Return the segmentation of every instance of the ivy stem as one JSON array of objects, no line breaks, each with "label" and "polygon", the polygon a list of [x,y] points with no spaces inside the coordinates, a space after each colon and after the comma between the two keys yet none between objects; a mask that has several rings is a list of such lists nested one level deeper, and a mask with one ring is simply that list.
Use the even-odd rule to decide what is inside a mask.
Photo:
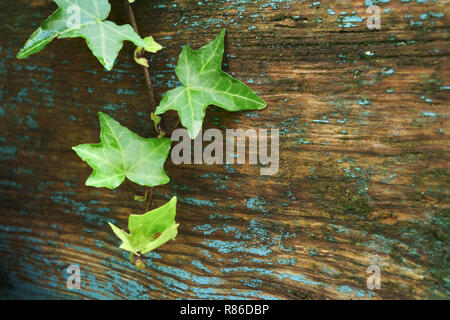
[{"label": "ivy stem", "polygon": [[[141,65],[143,71],[146,84],[147,92],[149,98],[150,104],[150,112],[152,116],[155,111],[157,106],[156,102],[153,88],[148,67]],[[133,10],[131,5],[128,0],[124,0],[125,5],[128,17],[131,24],[135,32],[139,34],[138,28]],[[146,212],[150,210],[152,206],[154,191],[153,187],[148,187],[145,192],[145,197],[144,195],[145,203],[145,208]],[[152,119],[155,123],[156,130],[159,135],[163,137],[167,135],[167,131],[163,129],[162,121],[162,116],[160,122],[156,122]],[[177,129],[180,124],[180,120],[179,118],[171,131],[172,132]]]},{"label": "ivy stem", "polygon": [[[148,67],[144,66],[141,66],[143,71],[146,84],[147,92],[149,98],[150,104],[150,113],[154,113],[157,106],[156,102],[153,88]],[[139,34],[138,28],[133,10],[131,5],[128,0],[124,0],[125,6],[127,11],[128,17],[133,28],[136,33]],[[154,191],[152,187],[148,187],[145,193],[145,208],[146,212],[150,210],[152,205]],[[162,126],[162,119],[158,124],[156,124],[157,128],[156,128],[163,137],[166,133]]]},{"label": "ivy stem", "polygon": [[153,188],[149,188],[146,190],[145,197],[145,208],[146,212],[147,212],[151,209],[152,205],[154,190]]},{"label": "ivy stem", "polygon": [[[143,70],[144,75],[147,88],[147,94],[148,92],[149,99],[151,106],[150,112],[154,112],[156,108],[156,102],[155,98],[152,84],[149,72],[148,67],[144,66],[141,66]],[[135,16],[133,11],[131,5],[128,0],[124,0],[127,11],[128,16],[131,24],[136,33],[139,34],[138,28],[136,22]]]}]

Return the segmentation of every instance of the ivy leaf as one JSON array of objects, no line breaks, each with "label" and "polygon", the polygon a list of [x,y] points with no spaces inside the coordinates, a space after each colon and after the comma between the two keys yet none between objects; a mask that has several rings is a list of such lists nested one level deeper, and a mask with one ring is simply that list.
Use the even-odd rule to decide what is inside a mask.
[{"label": "ivy leaf", "polygon": [[156,52],[162,49],[162,46],[154,40],[152,36],[150,36],[145,38],[144,39],[145,46],[144,48],[146,51],[155,53]]},{"label": "ivy leaf", "polygon": [[136,33],[130,25],[117,26],[114,22],[106,20],[110,12],[111,8],[108,0],[53,0],[59,7],[51,16],[47,18],[35,32],[31,36],[24,46],[17,55],[17,58],[22,59],[40,51],[50,42],[55,38],[68,38],[81,37],[85,39],[92,52],[107,70],[111,70],[125,39],[131,41],[137,46],[145,48],[147,51],[154,52],[158,51],[161,47],[149,37],[144,40]]},{"label": "ivy leaf", "polygon": [[155,186],[168,183],[169,179],[164,170],[163,166],[168,154],[171,142],[171,138],[142,138],[105,114],[99,112],[101,131],[100,135],[101,143],[97,144],[84,144],[76,146],[72,148],[77,154],[93,168],[93,172],[86,182],[86,186],[105,187],[112,189],[116,188],[124,181],[125,177],[138,184],[148,186]]},{"label": "ivy leaf", "polygon": [[170,240],[175,239],[177,232],[177,227],[180,225],[175,222],[175,220],[177,197],[173,197],[168,203],[158,208],[141,215],[129,215],[128,226],[130,234],[110,223],[109,224],[113,231],[122,241],[120,248],[133,253],[139,255],[138,251],[142,254],[144,254],[155,249]]},{"label": "ivy leaf", "polygon": [[134,56],[135,62],[148,68],[149,66],[148,61],[144,56],[143,58],[144,51],[158,52],[156,51],[158,51],[163,47],[157,43],[152,37],[148,37],[144,39],[146,46],[145,48],[141,47],[136,47],[135,51],[134,52]]},{"label": "ivy leaf", "polygon": [[156,110],[156,114],[161,114],[168,110],[176,110],[181,120],[182,125],[187,129],[191,138],[195,138],[201,128],[203,119],[205,115],[205,110],[208,105],[215,105],[230,111],[249,110],[262,109],[266,107],[266,103],[241,81],[234,79],[229,75],[221,70],[221,65],[224,48],[224,40],[225,30],[222,30],[214,40],[197,50],[193,50],[188,46],[184,46],[179,58],[175,71],[183,86],[178,87],[165,93],[160,104]]}]

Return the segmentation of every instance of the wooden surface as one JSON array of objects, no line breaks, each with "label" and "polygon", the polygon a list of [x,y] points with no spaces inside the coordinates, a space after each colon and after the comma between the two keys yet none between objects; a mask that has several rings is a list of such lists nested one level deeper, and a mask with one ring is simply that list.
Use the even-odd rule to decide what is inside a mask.
[{"label": "wooden surface", "polygon": [[[106,223],[112,221],[124,228],[130,213],[142,213],[143,204],[133,200],[133,193],[124,185],[113,191],[83,185],[91,170],[70,148],[77,144],[98,142],[99,128],[96,112],[103,111],[144,137],[153,136],[143,75],[132,59],[133,45],[126,43],[113,70],[107,73],[92,55],[82,39],[55,40],[44,51],[25,60],[15,60],[15,54],[42,20],[54,11],[57,5],[47,0],[17,1],[0,3],[0,181],[0,298],[129,299],[235,299],[367,299],[448,298],[449,286],[449,137],[449,1],[377,1],[381,9],[381,31],[366,28],[366,6],[375,1],[293,1],[286,0],[136,1],[134,8],[141,35],[153,35],[165,48],[151,58],[150,68],[158,100],[167,89],[177,85],[173,67],[184,43],[197,48],[213,38],[223,27],[227,30],[225,70],[249,85],[268,102],[268,108],[260,112],[229,113],[218,108],[208,108],[204,128],[280,128],[280,170],[275,176],[260,176],[258,165],[175,165],[168,161],[165,167],[172,182],[157,189],[154,206],[161,205],[174,194],[179,198],[177,220],[180,224],[178,238],[148,255],[146,271],[136,271]],[[73,263],[81,267],[82,289],[73,291],[66,287],[66,268]],[[381,289],[372,291],[366,287],[367,267],[376,263],[381,269]],[[113,1],[110,19],[120,24],[128,22],[122,1]],[[176,113],[168,113],[166,124],[173,125]]]}]

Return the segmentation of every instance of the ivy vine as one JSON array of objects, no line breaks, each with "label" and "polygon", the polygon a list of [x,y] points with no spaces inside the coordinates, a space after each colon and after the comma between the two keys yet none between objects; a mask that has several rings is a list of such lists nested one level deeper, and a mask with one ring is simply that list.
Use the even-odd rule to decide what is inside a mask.
[{"label": "ivy vine", "polygon": [[194,139],[200,132],[207,107],[213,105],[232,111],[249,110],[259,110],[266,107],[266,103],[241,81],[233,78],[221,69],[224,47],[225,30],[221,31],[216,38],[197,50],[193,50],[187,45],[182,48],[175,71],[178,78],[182,85],[165,93],[159,105],[156,103],[148,69],[148,62],[144,56],[145,52],[155,53],[163,48],[151,36],[142,38],[139,34],[131,4],[135,0],[124,0],[131,25],[127,24],[120,26],[107,19],[112,8],[107,0],[53,0],[59,7],[30,37],[16,57],[22,59],[40,51],[55,38],[68,38],[83,37],[92,53],[107,70],[111,70],[125,40],[136,44],[134,55],[135,60],[143,68],[151,110],[151,117],[157,133],[156,138],[143,138],[128,129],[104,113],[99,112],[100,128],[100,144],[81,144],[72,148],[93,170],[85,185],[96,187],[116,188],[127,179],[137,184],[148,187],[144,197],[135,197],[145,202],[145,213],[140,215],[130,215],[128,222],[128,233],[110,223],[112,230],[122,242],[120,248],[130,252],[130,260],[138,268],[144,268],[143,255],[176,237],[178,225],[175,221],[177,198],[173,197],[169,202],[158,208],[151,210],[153,187],[169,183],[169,178],[164,170],[164,164],[169,154],[171,139],[164,137],[169,133],[161,126],[161,117],[168,110],[176,110],[180,119],[175,128],[180,124],[188,130],[190,138]]}]

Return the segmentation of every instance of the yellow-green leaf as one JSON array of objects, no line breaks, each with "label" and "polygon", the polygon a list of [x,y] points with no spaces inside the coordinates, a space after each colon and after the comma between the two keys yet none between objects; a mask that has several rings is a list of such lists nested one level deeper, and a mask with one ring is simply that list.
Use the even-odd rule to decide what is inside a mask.
[{"label": "yellow-green leaf", "polygon": [[128,233],[112,224],[113,223],[109,223],[114,233],[122,240],[121,249],[128,251],[137,255],[146,253],[155,249],[170,240],[175,239],[178,225],[175,221],[177,197],[173,197],[168,203],[158,208],[141,215],[129,215],[128,228],[130,233]]},{"label": "yellow-green leaf", "polygon": [[146,51],[155,53],[156,52],[162,49],[162,46],[155,41],[152,36],[150,36],[145,38],[144,39],[145,46],[144,48]]}]

